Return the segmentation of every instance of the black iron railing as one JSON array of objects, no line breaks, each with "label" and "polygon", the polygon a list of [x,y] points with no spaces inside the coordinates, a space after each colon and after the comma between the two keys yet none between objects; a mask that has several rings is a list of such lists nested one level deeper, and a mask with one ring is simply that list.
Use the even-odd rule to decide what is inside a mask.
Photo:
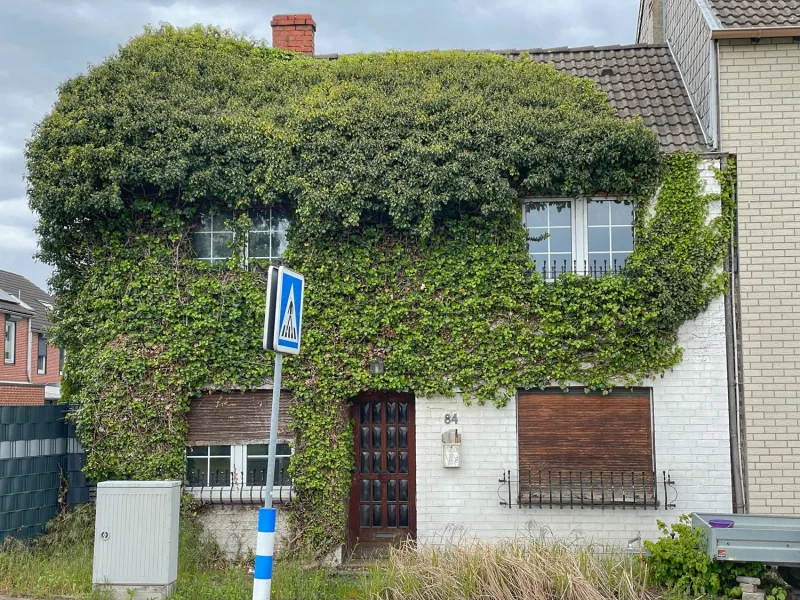
[{"label": "black iron railing", "polygon": [[555,260],[543,263],[535,262],[535,267],[537,272],[541,273],[545,280],[553,280],[560,276],[568,273],[596,277],[594,278],[613,275],[621,273],[625,264],[616,260],[610,262],[607,260],[599,261],[595,260],[571,261],[565,259],[560,261]]},{"label": "black iron railing", "polygon": [[[675,508],[674,504],[661,502],[657,496],[658,481],[656,472],[632,471],[570,471],[536,470],[515,472],[504,470],[499,492],[502,506],[526,508],[551,508],[555,507],[617,509],[635,508],[656,509],[663,505],[666,509]],[[667,472],[662,471],[662,480],[665,500],[667,496],[668,486],[675,485]]]},{"label": "black iron railing", "polygon": [[[249,504],[258,505],[263,504],[266,498],[266,469],[248,471],[246,474],[241,472],[219,471],[208,472],[200,470],[194,470],[187,472],[186,486],[192,494],[200,500],[213,504]],[[273,502],[283,504],[289,504],[296,496],[291,480],[285,468],[278,468],[276,472],[273,493]]]}]

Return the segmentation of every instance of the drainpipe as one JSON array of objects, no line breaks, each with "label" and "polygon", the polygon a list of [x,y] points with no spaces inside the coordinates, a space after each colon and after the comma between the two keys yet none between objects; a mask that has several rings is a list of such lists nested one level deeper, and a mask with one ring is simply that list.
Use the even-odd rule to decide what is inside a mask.
[{"label": "drainpipe", "polygon": [[725,269],[728,274],[728,289],[724,297],[725,326],[726,336],[726,360],[728,384],[728,405],[729,431],[732,477],[732,487],[734,504],[733,509],[735,513],[744,512],[744,501],[742,487],[742,470],[740,450],[741,446],[739,428],[737,371],[736,367],[735,334],[732,279],[733,275],[731,252],[733,248],[729,247],[725,260]]},{"label": "drainpipe", "polygon": [[32,340],[31,342],[32,332],[31,319],[30,317],[27,319],[28,323],[28,333],[27,356],[27,379],[28,383],[31,383],[31,362]]}]

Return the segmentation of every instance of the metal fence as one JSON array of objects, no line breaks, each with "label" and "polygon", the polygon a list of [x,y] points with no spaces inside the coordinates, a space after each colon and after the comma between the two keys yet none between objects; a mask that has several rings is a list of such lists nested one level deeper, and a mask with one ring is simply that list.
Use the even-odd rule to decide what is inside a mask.
[{"label": "metal fence", "polygon": [[89,502],[90,488],[81,470],[85,463],[85,455],[75,437],[74,425],[66,422],[65,417],[70,408],[66,405],[0,406],[0,544],[8,537],[29,539],[41,534],[46,523],[63,507]]},{"label": "metal fence", "polygon": [[590,276],[595,278],[614,275],[621,273],[626,263],[615,260],[610,262],[607,260],[599,261],[595,260],[589,261],[586,260],[580,261],[575,260],[571,261],[564,260],[558,261],[554,260],[551,262],[536,263],[535,267],[537,272],[541,273],[545,280],[550,281],[557,279],[560,276],[568,273],[571,274]]},{"label": "metal fence", "polygon": [[[187,474],[186,489],[198,499],[210,504],[230,505],[234,504],[255,505],[263,505],[267,495],[266,484],[266,469],[245,472],[215,471],[190,470]],[[275,474],[273,496],[273,502],[277,504],[289,504],[296,496],[287,469],[277,464]]]},{"label": "metal fence", "polygon": [[561,471],[539,470],[513,472],[504,470],[500,483],[500,505],[509,507],[514,506],[529,508],[584,508],[617,509],[636,508],[640,509],[675,508],[674,504],[668,501],[668,488],[674,489],[674,482],[666,471],[662,471],[663,499],[658,498],[658,478],[656,472],[614,471]]}]

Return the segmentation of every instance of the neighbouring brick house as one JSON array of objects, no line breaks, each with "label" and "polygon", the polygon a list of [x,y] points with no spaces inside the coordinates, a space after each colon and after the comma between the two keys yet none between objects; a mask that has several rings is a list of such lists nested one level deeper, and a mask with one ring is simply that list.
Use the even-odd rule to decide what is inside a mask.
[{"label": "neighbouring brick house", "polygon": [[52,297],[23,276],[0,270],[0,317],[4,330],[3,360],[0,364],[0,405],[38,405],[57,402],[60,396],[60,373],[63,363],[63,352],[48,342],[46,329],[49,324],[46,311],[52,308]]},{"label": "neighbouring brick house", "polygon": [[[682,363],[661,377],[632,390],[619,389],[607,396],[587,395],[577,386],[570,395],[549,388],[541,392],[521,392],[503,409],[465,404],[461,398],[422,397],[411,394],[365,394],[353,401],[356,470],[350,499],[349,547],[391,542],[391,526],[405,527],[421,542],[475,535],[487,540],[507,539],[525,531],[544,528],[556,535],[619,544],[641,533],[644,538],[657,537],[656,519],[671,521],[690,511],[731,512],[733,503],[727,366],[732,358],[726,344],[725,302],[719,297],[700,318],[681,327],[679,343],[685,349]],[[594,80],[622,119],[638,115],[659,137],[664,152],[693,151],[703,154],[701,175],[709,192],[720,191],[711,168],[720,166],[723,156],[709,147],[670,49],[662,43],[620,46],[499,51],[513,60],[523,52],[568,74]],[[254,471],[264,465],[271,391],[267,388],[244,393],[212,391],[193,401],[188,417],[187,469],[200,494],[230,503],[242,497],[241,483],[259,485],[261,480]],[[569,230],[565,247],[548,246],[546,259],[586,260],[601,254],[622,261],[633,248],[631,203],[623,199],[578,198],[536,199],[523,200],[522,217],[533,235]],[[532,494],[536,499],[518,511],[522,491],[543,485],[538,476],[547,469],[552,446],[581,448],[570,460],[576,472],[616,471],[616,499],[592,511],[559,497],[555,480],[542,482],[556,497]],[[243,507],[205,513],[206,522],[229,552],[253,548],[256,511]],[[254,225],[247,250],[250,257],[277,258],[282,254],[290,216],[273,211],[251,215]],[[278,15],[273,20],[273,45],[313,54],[315,25],[310,15]],[[224,215],[202,218],[192,234],[199,260],[226,260],[214,238],[230,239]],[[443,435],[456,428],[461,439],[460,468],[447,468],[443,463]],[[597,247],[590,234],[594,228],[619,229],[619,246]],[[284,427],[279,430],[280,465],[289,457],[290,431]],[[553,212],[543,225],[531,213],[549,213],[557,203],[567,212]],[[616,455],[597,460],[599,447],[617,447]],[[376,453],[379,464],[393,465],[394,471],[375,473]],[[377,450],[371,447],[376,439],[393,441]],[[279,476],[283,494],[288,493],[288,481]],[[638,491],[638,505],[631,503],[633,487]],[[631,469],[645,479],[630,481]],[[320,60],[336,60],[338,55],[323,55]],[[522,473],[529,473],[534,479],[524,482]]]},{"label": "neighbouring brick house", "polygon": [[708,148],[736,156],[738,181],[737,286],[733,295],[737,344],[735,386],[740,412],[740,455],[743,489],[737,490],[737,508],[759,513],[800,514],[800,320],[800,268],[797,261],[800,256],[800,0],[641,0],[637,42],[665,43],[677,64],[688,89]]}]

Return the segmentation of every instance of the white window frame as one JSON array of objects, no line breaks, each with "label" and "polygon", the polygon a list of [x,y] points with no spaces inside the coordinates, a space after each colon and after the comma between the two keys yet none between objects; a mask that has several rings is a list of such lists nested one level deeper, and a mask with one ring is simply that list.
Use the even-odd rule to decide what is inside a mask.
[{"label": "white window frame", "polygon": [[[211,486],[210,482],[200,486],[188,486],[192,490],[199,490],[202,488],[213,488],[214,490],[235,488],[242,487],[251,487],[250,483],[246,481],[247,477],[247,448],[248,444],[199,444],[198,446],[210,447],[211,446],[230,446],[229,474],[233,474],[231,483],[223,486],[217,485]],[[290,455],[279,454],[275,458],[294,457],[294,448],[290,446]],[[268,444],[268,440],[263,441],[252,441],[251,444]],[[188,452],[185,451],[185,460],[189,460]],[[275,486],[277,487],[283,487],[288,489],[291,486]],[[267,458],[259,454],[257,458]],[[286,441],[280,442],[280,439],[278,443],[289,443]],[[209,460],[214,457],[205,457]],[[264,487],[256,485],[255,488]],[[202,457],[192,457],[195,458],[204,458]],[[206,482],[210,481],[207,477]]]},{"label": "white window frame", "polygon": [[[225,216],[222,212],[216,212],[214,213],[205,213],[197,217],[201,218],[206,216],[211,217],[211,227],[210,231],[192,231],[192,248],[195,252],[195,259],[211,264],[227,262],[231,257],[214,257],[214,233],[221,234],[227,233],[232,235],[232,239],[235,243],[235,230],[224,228]],[[210,243],[210,256],[206,257],[202,257],[197,255],[194,245],[194,235],[199,235],[208,236]],[[218,217],[223,219],[223,228],[216,229],[215,224]]]},{"label": "white window frame", "polygon": [[[583,268],[586,264],[586,271],[590,273],[588,240],[589,236],[588,211],[588,201],[623,201],[634,202],[632,198],[622,197],[591,196],[570,198],[560,197],[532,197],[523,199],[522,206],[522,217],[523,227],[528,231],[528,226],[526,220],[526,205],[535,203],[570,202],[572,257],[573,264],[569,266],[572,273],[573,265],[577,273],[583,273]],[[541,265],[537,265],[536,270],[542,272]],[[547,280],[553,280],[548,274]]]},{"label": "white window frame", "polygon": [[[14,365],[16,361],[16,345],[17,323],[16,321],[10,319],[10,317],[7,313],[4,317],[4,364]],[[11,330],[11,334],[9,336],[9,329]]]},{"label": "white window frame", "polygon": [[[252,485],[248,480],[249,471],[248,464],[248,458],[260,459],[269,458],[269,455],[254,455],[251,457],[248,456],[247,446],[251,444],[241,445],[243,453],[243,458],[242,463],[244,466],[244,481],[245,485]],[[276,467],[277,465],[277,459],[284,458],[291,458],[294,454],[294,449],[290,446],[289,454],[276,454]],[[269,444],[268,440],[264,442],[254,442],[260,444]],[[278,442],[278,444],[287,444],[287,442]]]},{"label": "white window frame", "polygon": [[[269,226],[267,230],[257,229],[251,229],[247,232],[244,245],[244,267],[249,268],[251,258],[254,260],[263,260],[274,261],[280,259],[283,253],[276,254],[273,250],[272,245],[272,233],[278,229],[273,229],[273,210],[275,207],[252,208],[251,210],[264,210],[269,211]],[[211,256],[207,257],[195,256],[196,259],[213,264],[227,261],[230,257],[215,258],[213,255],[213,237],[214,233],[234,233],[234,243],[236,240],[235,231],[226,229],[215,229],[216,218],[220,213],[215,213],[212,218],[211,231],[193,231],[191,236],[198,235],[207,235],[210,239]],[[270,235],[269,257],[250,257],[250,233],[266,233]],[[197,217],[212,216],[210,213],[203,213]],[[192,245],[194,251],[194,237],[192,237]]]}]

